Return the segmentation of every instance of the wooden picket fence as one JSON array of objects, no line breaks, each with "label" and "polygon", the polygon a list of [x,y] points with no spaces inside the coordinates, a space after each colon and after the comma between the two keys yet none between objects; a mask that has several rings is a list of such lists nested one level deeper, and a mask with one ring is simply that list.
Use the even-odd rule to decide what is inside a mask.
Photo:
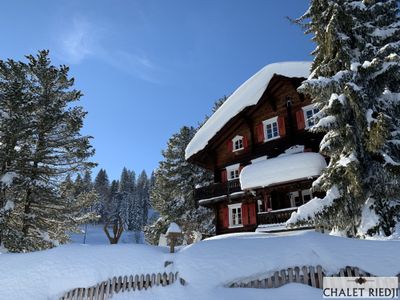
[{"label": "wooden picket fence", "polygon": [[[322,289],[323,279],[326,274],[321,266],[306,266],[283,269],[274,273],[273,275],[265,278],[248,281],[238,281],[228,284],[227,287],[234,288],[277,288],[285,284],[294,282],[308,285],[313,287]],[[373,276],[370,273],[363,271],[356,267],[347,266],[347,267],[340,269],[340,272],[330,276],[351,277],[356,277],[360,276],[367,277]]]},{"label": "wooden picket fence", "polygon": [[[135,275],[115,277],[106,281],[104,281],[94,286],[86,288],[76,288],[65,293],[59,300],[106,300],[111,298],[114,294],[127,291],[132,291],[146,289],[156,286],[162,286],[162,287],[173,284],[178,278],[178,272],[174,273],[170,272],[169,274],[165,273]],[[181,284],[184,284],[184,280],[180,279]]]}]

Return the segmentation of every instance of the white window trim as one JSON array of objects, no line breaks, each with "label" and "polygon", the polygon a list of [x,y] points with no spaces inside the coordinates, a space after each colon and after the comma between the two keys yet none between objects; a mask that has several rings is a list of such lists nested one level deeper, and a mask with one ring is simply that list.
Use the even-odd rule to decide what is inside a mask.
[{"label": "white window trim", "polygon": [[306,190],[302,190],[302,200],[303,204],[305,204],[304,201],[304,196],[308,195],[310,196],[310,200],[311,200],[313,196],[311,190],[312,189],[304,189]]},{"label": "white window trim", "polygon": [[[304,196],[306,195],[310,195],[311,200],[313,197],[311,189],[303,189],[305,190],[301,190],[301,198],[299,199],[301,202],[300,206],[301,206],[305,204],[304,200]],[[290,193],[290,197],[291,207],[300,207],[298,206],[296,206],[295,199],[295,197],[300,197],[299,191],[293,191],[291,192]]]},{"label": "white window trim", "polygon": [[[232,204],[228,205],[229,215],[229,228],[238,228],[243,227],[243,216],[242,203],[235,203],[237,204]],[[242,224],[233,225],[232,222],[233,221],[232,214],[232,209],[236,209],[234,208],[240,208],[241,210],[241,220]]]},{"label": "white window trim", "polygon": [[[238,135],[236,136],[232,139],[232,152],[234,152],[239,151],[244,149],[244,145],[243,136]],[[242,148],[235,149],[235,143],[240,140],[241,140],[242,140]]]},{"label": "white window trim", "polygon": [[[311,127],[313,126],[309,126],[307,121],[308,119],[306,113],[307,111],[312,110],[312,111],[317,107],[313,104],[312,104],[302,107],[303,112],[304,120],[305,129],[309,129]],[[313,111],[313,115],[314,117],[314,113]],[[314,123],[316,123],[315,121],[314,119]]]},{"label": "white window trim", "polygon": [[[263,121],[264,135],[264,142],[272,141],[273,140],[278,139],[280,138],[279,127],[278,120],[278,116],[271,118]],[[266,127],[268,124],[272,124],[276,122],[277,124],[278,136],[274,137],[268,139],[267,136],[267,132]]]},{"label": "white window trim", "polygon": [[231,171],[235,171],[238,170],[239,172],[240,164],[240,163],[232,165],[226,167],[227,177],[227,179],[228,181],[238,179],[239,177],[232,178],[230,177],[230,173]]},{"label": "white window trim", "polygon": [[290,197],[291,207],[297,207],[295,201],[295,197],[299,197],[299,192],[297,191],[292,191],[294,192],[290,192]]}]

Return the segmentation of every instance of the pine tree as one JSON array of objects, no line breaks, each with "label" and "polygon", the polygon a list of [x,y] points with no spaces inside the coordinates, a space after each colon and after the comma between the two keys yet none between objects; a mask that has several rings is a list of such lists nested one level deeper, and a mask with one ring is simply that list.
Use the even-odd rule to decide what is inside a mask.
[{"label": "pine tree", "polygon": [[320,151],[331,159],[327,169],[313,185],[314,190],[326,191],[326,198],[313,200],[314,210],[300,210],[298,214],[292,217],[291,222],[303,223],[310,221],[327,228],[339,230],[350,236],[378,233],[390,235],[400,215],[400,90],[400,64],[399,49],[400,26],[397,1],[393,0],[359,1],[341,0],[335,1],[313,0],[309,10],[299,21],[310,20],[306,25],[308,33],[315,33],[314,39],[317,44],[311,77],[301,85],[299,91],[310,96],[315,104],[320,110],[318,123],[312,130],[326,133],[320,145]]},{"label": "pine tree", "polygon": [[134,208],[135,204],[134,203],[136,199],[135,191],[135,185],[136,177],[134,172],[129,170],[125,167],[124,167],[121,174],[119,189],[119,193],[121,194],[122,202],[121,209],[123,217],[124,222],[127,226],[127,229],[130,231],[134,230],[135,215]]},{"label": "pine tree", "polygon": [[25,94],[29,84],[25,64],[11,60],[5,61],[0,61],[0,159],[0,186],[1,190],[0,197],[0,244],[9,249],[11,243],[17,245],[22,238],[21,225],[21,219],[13,217],[16,214],[22,215],[21,211],[24,194],[22,191],[23,179],[18,176],[20,166],[24,164],[24,157],[29,155],[30,134],[34,105]]},{"label": "pine tree", "polygon": [[105,222],[109,215],[111,209],[110,196],[110,185],[107,173],[104,169],[100,169],[95,179],[94,184],[94,188],[98,195],[97,201],[94,205],[94,210],[100,217],[99,222]]},{"label": "pine tree", "polygon": [[[82,95],[80,91],[73,89],[74,80],[68,77],[68,66],[53,67],[46,51],[40,51],[37,56],[27,56],[28,63],[9,61],[0,63],[0,78],[1,145],[0,150],[5,157],[1,159],[2,193],[0,213],[1,243],[11,251],[28,251],[50,247],[66,241],[65,231],[79,224],[78,215],[68,209],[71,200],[65,198],[58,183],[69,174],[86,170],[94,165],[87,160],[95,153],[89,143],[90,137],[79,135],[86,112],[79,106],[73,105]],[[72,207],[76,209],[87,205],[77,200]],[[1,216],[6,212],[5,218]]]},{"label": "pine tree", "polygon": [[84,173],[83,182],[83,188],[85,192],[88,192],[92,190],[93,188],[93,184],[91,174],[92,173],[88,170],[87,169]]},{"label": "pine tree", "polygon": [[115,225],[117,221],[118,223],[118,219],[124,220],[123,217],[122,202],[123,196],[119,191],[120,182],[116,180],[113,180],[110,187],[110,208],[107,215],[107,221]]},{"label": "pine tree", "polygon": [[148,215],[149,201],[149,187],[150,183],[147,175],[144,169],[139,176],[137,180],[136,187],[137,192],[138,206],[140,207],[141,215],[142,217],[140,221],[141,221],[140,228],[143,229],[143,228],[147,223]]},{"label": "pine tree", "polygon": [[164,160],[159,163],[159,166],[155,173],[155,183],[151,193],[151,201],[152,205],[160,214],[159,220],[151,226],[145,227],[146,238],[149,242],[153,242],[157,240],[160,233],[158,230],[163,230],[169,222],[176,222],[181,226],[188,237],[194,231],[199,231],[205,233],[209,233],[213,231],[212,218],[210,211],[201,207],[197,208],[193,196],[194,189],[197,184],[211,182],[211,174],[203,169],[189,163],[185,159],[185,148],[196,132],[195,128],[184,126],[179,132],[175,134],[169,139],[167,147],[162,153]]}]

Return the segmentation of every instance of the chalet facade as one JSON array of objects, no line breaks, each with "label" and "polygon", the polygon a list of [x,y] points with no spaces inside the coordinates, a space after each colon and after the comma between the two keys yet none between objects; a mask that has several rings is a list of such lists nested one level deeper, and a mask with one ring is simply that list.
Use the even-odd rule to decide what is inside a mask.
[{"label": "chalet facade", "polygon": [[265,231],[286,221],[297,207],[310,200],[313,196],[310,190],[313,181],[326,166],[326,161],[318,152],[322,135],[309,132],[308,128],[314,125],[317,111],[309,99],[296,91],[302,82],[309,74],[310,62],[289,62],[268,65],[261,70],[239,87],[199,130],[186,148],[186,160],[214,172],[214,184],[196,189],[195,198],[200,205],[214,209],[216,230],[217,234],[244,231]]}]

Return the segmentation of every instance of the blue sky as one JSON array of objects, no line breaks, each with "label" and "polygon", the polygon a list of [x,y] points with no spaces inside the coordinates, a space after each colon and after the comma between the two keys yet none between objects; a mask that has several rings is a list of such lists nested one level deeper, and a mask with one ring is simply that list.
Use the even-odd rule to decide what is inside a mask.
[{"label": "blue sky", "polygon": [[0,59],[12,58],[21,60],[25,54],[32,54],[41,49],[49,49],[54,64],[68,64],[76,81],[76,87],[84,92],[81,103],[88,112],[83,132],[94,136],[92,143],[96,149],[94,160],[100,164],[94,173],[101,167],[106,169],[111,179],[118,178],[124,166],[139,172],[143,169],[150,173],[162,158],[161,151],[165,147],[169,137],[184,125],[197,125],[210,110],[215,100],[234,91],[240,84],[265,65],[272,62],[294,60],[312,60],[310,53],[314,47],[309,36],[305,36],[300,28],[290,23],[285,17],[297,17],[303,14],[310,3],[306,0],[167,0],[74,0],[62,1],[40,0],[30,1],[15,0],[2,2]]}]

